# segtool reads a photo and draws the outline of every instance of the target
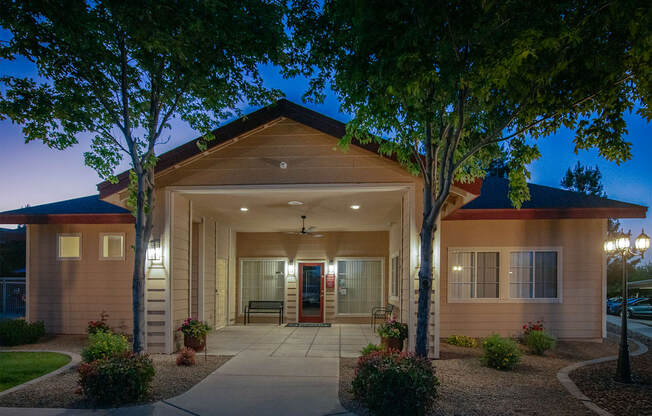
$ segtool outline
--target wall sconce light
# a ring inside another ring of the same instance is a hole
[[[295,268],[293,259],[290,259],[288,265],[288,276],[293,276],[295,273]]]
[[[160,261],[162,256],[162,253],[161,244],[160,240],[153,240],[149,242],[147,252],[147,259],[153,261]]]
[[[333,258],[329,259],[328,272],[328,274],[332,274],[331,275],[335,273],[335,264]]]

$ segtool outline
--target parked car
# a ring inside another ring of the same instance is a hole
[[[606,305],[608,314],[617,314],[616,309],[617,305],[618,307],[622,302],[622,297],[618,296],[614,297],[612,297],[607,299],[607,303]]]
[[[627,316],[630,318],[634,318],[638,317],[643,318],[652,318],[652,299],[646,299],[635,304],[627,307]]]
[[[615,302],[610,308],[609,304],[607,304],[607,313],[610,313],[615,315],[619,315],[621,311],[622,307],[622,302]],[[638,304],[638,303],[649,299],[647,298],[630,298],[627,303],[629,308],[629,306],[632,306]]]

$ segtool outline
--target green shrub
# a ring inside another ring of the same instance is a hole
[[[403,340],[407,339],[408,335],[408,325],[404,323],[398,321],[393,317],[380,324],[377,331],[380,337],[385,338],[391,338]]]
[[[383,347],[377,345],[372,343],[369,343],[368,345],[361,350],[361,355],[364,356],[369,355],[370,353],[383,350]]]
[[[531,331],[524,335],[523,336],[523,342],[533,354],[539,355],[543,355],[548,349],[554,348],[555,344],[555,338],[546,332],[542,330],[535,331]]]
[[[500,370],[510,370],[515,368],[520,361],[521,352],[518,347],[517,343],[513,340],[508,338],[502,338],[497,334],[493,334],[482,342],[484,353],[481,359],[484,365]]]
[[[423,415],[430,409],[435,401],[438,383],[434,368],[428,359],[417,357],[412,354],[385,350],[373,352],[359,358],[352,386],[354,397],[368,407],[373,414],[381,416],[400,415]]]
[[[78,371],[80,376],[79,381],[83,394],[93,402],[104,404],[117,404],[132,403],[142,399],[148,395],[155,372],[152,362],[148,355],[140,355],[129,352],[124,352],[105,359],[81,364]]]
[[[477,339],[462,335],[452,335],[447,338],[447,343],[453,345],[463,347],[474,348],[478,346]]]
[[[11,346],[34,343],[38,341],[41,337],[45,335],[45,330],[44,323],[40,321],[30,323],[23,319],[15,319],[11,320],[0,320],[0,345],[7,346]]]
[[[88,363],[97,360],[109,358],[113,355],[123,353],[129,350],[129,345],[127,340],[124,336],[107,332],[100,331],[89,335],[89,341],[87,346],[82,350],[81,355],[83,360]]]

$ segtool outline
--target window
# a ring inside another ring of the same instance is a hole
[[[449,253],[449,271],[448,275],[449,295],[451,299],[499,298],[500,252],[490,252],[461,251]]]
[[[391,272],[390,270],[391,276],[390,295],[394,297],[399,297],[400,281],[399,255],[391,257]]]
[[[337,264],[338,282],[338,294],[337,298],[338,304],[338,314],[363,314],[368,315],[373,307],[382,305],[382,296],[383,262],[379,259],[347,259],[345,260],[338,260]]]
[[[285,260],[273,259],[241,259],[241,311],[243,312],[249,301],[284,301],[285,287],[285,270],[286,264]]]
[[[58,234],[57,249],[57,258],[60,260],[77,260],[81,259],[81,234]]]
[[[100,233],[100,260],[119,260],[124,259],[124,234],[116,234]]]
[[[557,271],[558,253],[555,251],[518,251],[514,252],[510,252],[510,298],[557,298],[557,291],[558,269]]]

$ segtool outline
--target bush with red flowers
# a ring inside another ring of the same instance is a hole
[[[177,354],[176,363],[179,366],[183,365],[184,366],[191,366],[195,365],[195,357],[196,353],[192,348],[186,347],[182,347]]]
[[[439,383],[435,375],[435,370],[429,359],[418,357],[410,353],[400,353],[395,350],[385,350],[372,352],[359,358],[352,386],[354,396],[368,408],[373,414],[381,416],[398,415],[424,415],[434,404]]]
[[[543,321],[539,320],[535,322],[529,321],[528,323],[523,325],[522,330],[523,328],[523,336],[527,336],[530,332],[535,331],[542,331],[544,330]]]
[[[109,315],[106,311],[102,311],[100,315],[100,321],[94,321],[92,320],[88,322],[87,331],[89,335],[94,334],[98,332],[112,332],[112,330],[108,324],[106,323],[106,319]]]

